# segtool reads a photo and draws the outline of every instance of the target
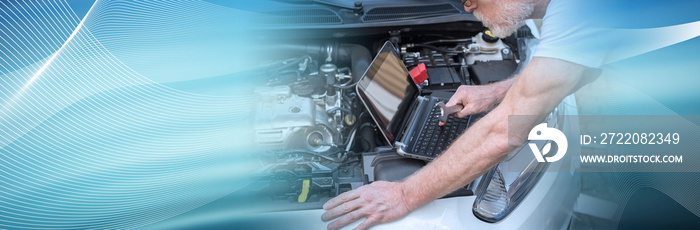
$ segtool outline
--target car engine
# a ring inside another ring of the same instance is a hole
[[[360,45],[350,44],[329,43],[327,44],[308,44],[282,45],[276,48],[290,55],[299,55],[280,62],[278,67],[268,70],[269,78],[266,85],[255,89],[256,96],[261,99],[255,114],[255,140],[257,145],[267,153],[260,156],[262,167],[260,171],[267,175],[265,180],[259,181],[263,192],[270,192],[270,196],[277,200],[288,200],[296,202],[317,200],[321,197],[332,197],[345,190],[363,185],[361,171],[353,167],[359,164],[359,156],[352,148],[362,111],[353,88],[369,64],[372,58],[368,49]],[[305,191],[309,194],[306,198],[299,196]]]

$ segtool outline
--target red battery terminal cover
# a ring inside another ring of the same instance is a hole
[[[415,84],[419,84],[423,82],[428,79],[427,71],[426,67],[424,63],[421,63],[414,68],[409,71],[410,74]]]

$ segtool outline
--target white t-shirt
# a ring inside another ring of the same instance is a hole
[[[592,28],[590,21],[586,20],[586,16],[579,13],[578,8],[580,5],[573,0],[551,0],[547,8],[545,16],[543,17],[539,44],[535,50],[533,56],[536,57],[544,57],[560,59],[592,68],[598,68],[603,65],[609,45],[601,45],[604,33],[599,29]]]
[[[587,1],[569,0],[551,0],[542,22],[539,45],[535,49],[533,56],[555,58],[593,68],[599,68],[603,65],[619,61],[691,39],[700,36],[700,21],[662,27],[648,28],[618,28],[614,22],[616,16],[633,15],[640,14],[633,8],[601,9]],[[607,25],[600,25],[600,18],[608,18],[613,21]]]

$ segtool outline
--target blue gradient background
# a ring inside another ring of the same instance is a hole
[[[256,38],[260,35],[250,23],[250,15],[270,7],[256,1],[67,1],[1,1],[0,90],[0,228],[45,228],[58,229],[97,228],[120,229],[130,228],[221,227],[212,225],[222,217],[241,216],[229,222],[243,229],[265,227],[269,218],[245,219],[254,205],[238,203],[236,191],[255,180],[257,150],[252,145],[252,113],[255,102],[250,89],[258,83],[253,76],[264,67],[260,61],[270,54],[257,52],[262,45]],[[581,114],[604,115],[695,115],[700,114],[700,38],[695,38],[604,66],[604,73],[598,80],[577,93]],[[612,1],[596,0],[583,2],[580,17],[587,17],[602,28],[635,29],[662,27],[700,21],[700,1]],[[607,175],[615,189],[610,198],[621,205],[616,217],[623,225],[629,213],[624,208],[650,199],[669,198],[695,217],[700,213],[699,191],[683,181],[700,181],[699,173],[615,173]],[[84,25],[76,31],[82,19]]]

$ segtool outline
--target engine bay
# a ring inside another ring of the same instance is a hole
[[[320,208],[326,201],[346,191],[352,190],[376,180],[386,180],[388,175],[408,174],[394,178],[399,181],[427,163],[409,159],[397,168],[390,165],[380,165],[378,161],[401,159],[396,157],[392,147],[382,139],[375,124],[358,98],[355,87],[383,43],[390,40],[397,48],[408,71],[422,64],[427,69],[428,79],[418,83],[422,95],[439,94],[447,98],[461,85],[473,85],[486,84],[507,78],[517,72],[524,44],[520,38],[530,34],[526,28],[505,39],[498,39],[482,28],[480,32],[474,30],[439,32],[405,28],[394,30],[388,29],[369,40],[348,38],[328,39],[302,39],[275,43],[268,48],[280,53],[277,60],[265,70],[264,84],[254,89],[255,95],[260,100],[255,112],[255,145],[264,152],[256,156],[260,165],[258,172],[260,179],[244,189],[251,194],[255,194],[255,202],[275,203],[274,207],[292,210]],[[454,195],[471,195],[469,188]],[[388,172],[395,169],[402,172]]]

